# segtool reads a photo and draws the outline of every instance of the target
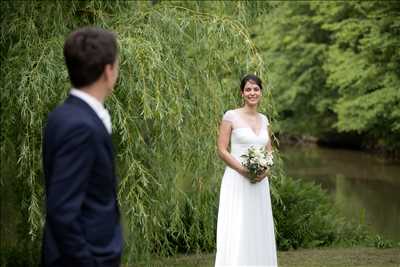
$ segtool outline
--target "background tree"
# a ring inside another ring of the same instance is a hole
[[[347,138],[356,136],[349,141],[357,143],[357,139],[361,141],[357,146],[380,148],[389,151],[398,151],[400,146],[399,113],[400,108],[399,55],[400,40],[399,36],[400,26],[398,22],[400,17],[400,8],[397,2],[385,1],[353,2],[344,3],[334,2],[329,3],[315,2],[289,3],[278,3],[272,13],[267,16],[260,16],[253,30],[257,36],[255,41],[262,51],[262,55],[269,68],[273,85],[273,91],[277,104],[277,110],[280,116],[280,130],[284,133],[299,135],[313,135],[333,143],[338,138],[340,143],[345,143]]]

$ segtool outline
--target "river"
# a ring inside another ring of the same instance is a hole
[[[322,188],[328,191],[330,196],[339,208],[340,212],[347,218],[359,222],[365,222],[373,232],[391,240],[400,241],[400,162],[393,162],[364,152],[338,149],[323,148],[315,146],[285,146],[280,149],[288,176],[295,178],[302,179],[320,184]]]

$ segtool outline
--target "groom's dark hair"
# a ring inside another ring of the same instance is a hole
[[[79,88],[90,85],[96,81],[103,73],[106,65],[115,63],[118,51],[116,38],[114,33],[100,28],[92,27],[84,27],[86,28],[81,28],[71,33],[66,40],[64,46],[64,56],[68,71],[70,80],[74,87]]]

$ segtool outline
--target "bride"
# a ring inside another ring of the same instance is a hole
[[[251,183],[247,177],[249,171],[240,163],[240,156],[246,153],[249,146],[265,146],[268,152],[273,152],[268,127],[269,123],[266,116],[256,111],[262,96],[262,82],[256,75],[247,75],[242,79],[240,87],[241,93],[244,100],[244,107],[227,111],[224,115],[220,127],[218,142],[218,152],[220,157],[227,165],[221,184],[217,231],[217,249],[215,266],[250,266],[277,267],[277,261],[274,228],[268,177],[268,171],[257,177],[257,183]],[[230,151],[227,150],[230,142]]]

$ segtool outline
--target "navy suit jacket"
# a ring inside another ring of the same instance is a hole
[[[77,97],[70,95],[63,104],[50,113],[44,133],[43,152],[43,159],[46,189],[46,222],[44,232],[42,262],[43,266],[64,267],[119,266],[123,243],[116,189],[117,180],[115,175],[114,156],[111,137],[101,120],[89,105]]]

